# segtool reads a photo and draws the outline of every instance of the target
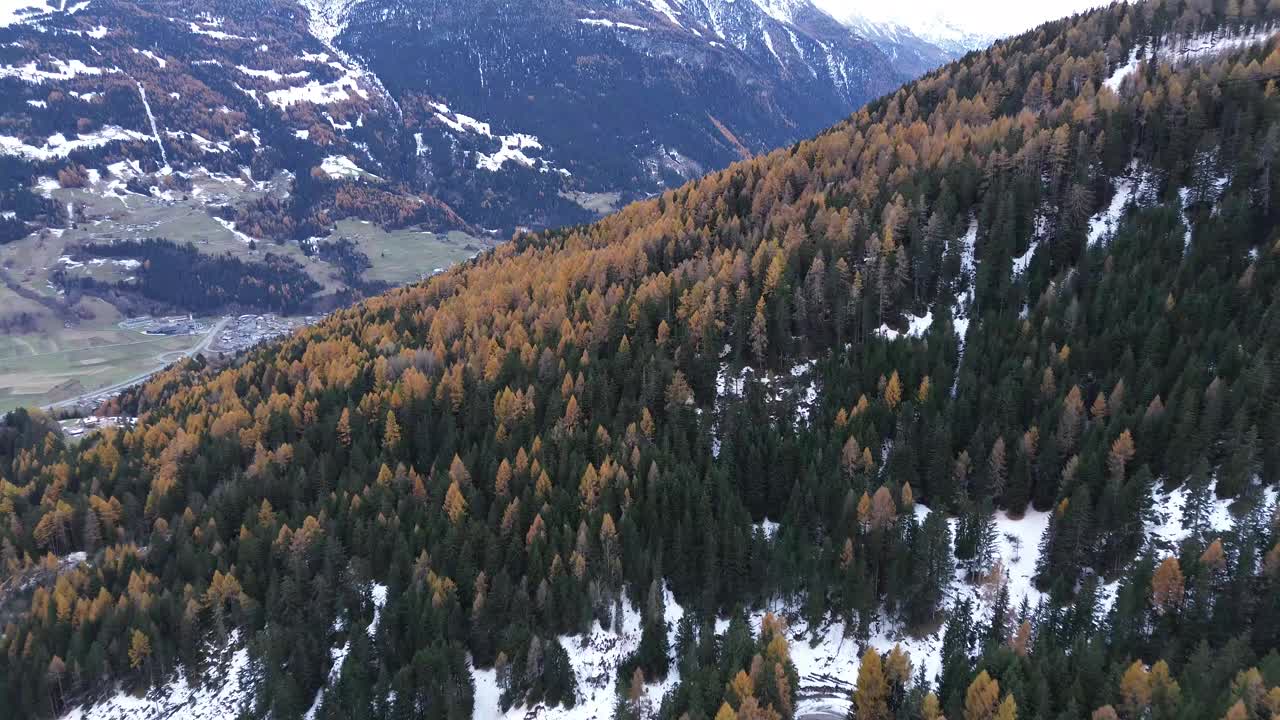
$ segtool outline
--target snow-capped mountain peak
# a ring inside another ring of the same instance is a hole
[[[903,38],[906,34],[934,45],[950,54],[958,54],[988,46],[998,35],[974,20],[957,16],[945,9],[925,3],[907,3],[903,4],[842,0],[814,0],[814,4],[832,17],[872,40],[879,38]]]

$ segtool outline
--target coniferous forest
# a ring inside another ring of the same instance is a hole
[[[503,705],[572,706],[582,694],[566,637],[621,621],[624,606],[640,609],[642,640],[616,673],[616,718],[792,719],[800,683],[782,613],[813,626],[839,620],[862,655],[850,699],[852,719],[1253,719],[1280,716],[1280,231],[1280,45],[1276,2],[1159,0],[1101,9],[1049,24],[966,57],[882,98],[818,137],[733,166],[587,226],[524,235],[424,283],[378,296],[217,369],[198,358],[175,365],[105,409],[139,421],[74,443],[38,412],[15,411],[0,428],[0,563],[27,602],[0,618],[0,704],[23,717],[50,717],[119,689],[141,693],[175,675],[216,679],[229,652],[247,650],[254,689],[244,717],[300,718],[320,695],[316,718],[468,718],[476,705],[475,670],[495,670]],[[995,518],[1048,513],[1033,581],[1043,601],[1021,604],[1000,580]],[[920,634],[944,628],[937,674],[901,650],[870,651],[869,638],[886,621]],[[1180,540],[1170,548],[1152,542],[1161,496],[1182,496]],[[981,609],[950,591],[955,579],[995,590]],[[1202,39],[1252,37],[1209,54],[1183,52]],[[656,703],[643,689],[674,678]],[[665,621],[670,602],[685,609],[678,624]]]

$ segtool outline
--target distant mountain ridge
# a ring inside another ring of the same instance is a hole
[[[917,42],[910,52],[894,50],[880,37],[863,37],[807,0],[541,0],[512,4],[490,0],[218,0],[200,5],[159,0],[133,4],[105,0],[54,6],[26,0],[4,14],[0,60],[9,97],[29,100],[0,107],[7,129],[0,160],[14,164],[0,196],[10,236],[57,223],[57,211],[27,198],[38,177],[54,177],[70,163],[101,170],[125,158],[138,161],[137,172],[211,170],[262,179],[282,169],[297,177],[288,206],[237,210],[238,229],[263,239],[300,240],[320,234],[354,208],[332,203],[334,185],[360,187],[366,220],[371,183],[379,205],[422,204],[429,213],[377,212],[376,216],[438,227],[499,230],[577,223],[745,157],[810,136],[870,100],[945,59],[944,51]],[[271,220],[249,218],[270,209]]]
[[[644,196],[750,154],[787,144],[844,116],[904,78],[883,53],[804,0],[751,3],[722,0],[583,0],[510,4],[494,2],[364,0],[352,6],[335,45],[366,63],[406,110],[406,128],[423,140],[418,146],[420,181],[468,216],[482,217],[482,223],[552,225],[583,216],[570,194],[620,192],[624,200]],[[450,113],[461,113],[489,125],[492,135],[450,126]],[[483,158],[497,151],[512,160],[501,173]],[[514,182],[526,188],[524,194],[509,192]]]

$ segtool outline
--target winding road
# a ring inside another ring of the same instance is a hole
[[[169,351],[156,356],[157,366],[149,370],[112,385],[94,390],[63,400],[43,406],[44,410],[51,410],[76,406],[85,403],[95,403],[132,386],[139,384],[166,367],[186,357],[190,357],[207,349],[232,319],[229,315],[220,319],[201,339],[197,344],[187,350]]]

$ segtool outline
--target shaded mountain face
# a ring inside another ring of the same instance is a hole
[[[804,1],[771,4],[720,0],[590,0],[507,3],[496,0],[432,0],[425,2],[366,0],[350,7],[335,43],[381,78],[403,109],[405,130],[417,138],[419,181],[467,216],[489,226],[553,225],[585,217],[586,193],[620,193],[623,200],[645,196],[736,160],[810,135],[898,83],[903,77],[883,53]]]
[[[351,214],[390,225],[502,230],[583,222],[604,211],[749,156],[809,136],[901,82],[907,74],[877,48],[804,0],[582,0],[550,2],[345,0],[217,0],[193,9],[189,2],[102,0],[63,8],[32,3],[5,16],[0,32],[0,83],[13,101],[2,106],[5,211],[14,213],[12,235],[56,223],[58,213],[28,189],[72,165],[154,188],[173,172],[183,176],[201,169],[261,182],[284,170],[292,175],[291,199],[279,207],[234,210],[238,229],[260,239],[297,240],[326,235],[334,222]]]
[[[249,187],[285,173],[291,194],[287,201],[250,208],[227,208],[227,215],[254,237],[287,240],[327,234],[334,220],[350,214],[392,224],[419,223],[435,227],[466,228],[466,223],[443,204],[409,184],[398,153],[399,115],[377,79],[312,36],[304,9],[287,2],[207,2],[196,12],[185,2],[128,3],[102,0],[67,10],[39,9],[0,29],[0,87],[6,100],[0,107],[0,209],[12,214],[9,236],[63,223],[65,212],[31,189],[43,178],[56,178],[63,186],[108,185],[107,193],[160,191],[183,187],[194,173],[226,175]]]

